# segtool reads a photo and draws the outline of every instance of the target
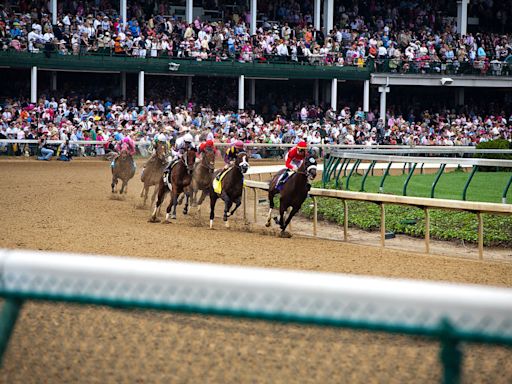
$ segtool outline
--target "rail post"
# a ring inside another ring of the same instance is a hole
[[[247,187],[244,187],[243,190],[243,219],[246,220],[247,220],[247,214],[246,216],[247,208]]]
[[[505,204],[507,203],[507,194],[509,189],[512,184],[512,176],[511,176],[503,192],[502,197],[502,203]]]
[[[13,299],[7,298],[4,302],[0,315],[0,366],[3,362],[3,357],[6,350],[8,346],[9,340],[11,336],[13,331],[23,303],[23,301],[18,299]]]
[[[388,167],[387,165],[386,169],[383,174],[379,187],[379,193],[383,193],[384,191],[384,183],[386,178],[389,174],[391,166],[392,166],[393,162],[389,162]]]
[[[386,231],[385,220],[385,205],[384,203],[380,203],[381,223],[381,247],[385,247],[385,235]]]
[[[473,165],[473,167],[469,177],[468,178],[464,187],[462,195],[462,200],[465,201],[466,201],[467,191],[472,179],[477,171],[478,167],[479,166]]]
[[[442,163],[444,164],[441,164],[431,188],[431,198],[434,198],[435,194],[435,189],[441,176],[443,173],[446,166],[446,164]]]
[[[317,235],[317,219],[318,211],[317,198],[314,196],[312,197],[313,201],[313,236],[316,237]]]
[[[349,185],[350,179],[353,173],[358,167],[361,162],[362,161],[358,159],[352,167],[350,171],[348,177],[347,175],[346,186],[346,190],[349,191]]]
[[[443,320],[441,327],[441,347],[440,356],[443,367],[443,384],[458,384],[460,381],[462,358],[462,353],[459,347],[459,343],[456,337],[455,338],[453,328],[448,320]]]
[[[424,209],[425,219],[425,251],[428,255],[430,252],[430,214],[429,209],[425,207]]]
[[[253,215],[254,222],[256,225],[257,221],[257,210],[258,196],[257,189],[255,188],[253,188],[254,193],[254,197],[253,210],[254,208]]]
[[[370,164],[364,175],[362,179],[360,192],[365,192],[365,186],[366,180],[370,171],[371,172],[373,177],[373,169],[375,166],[376,165],[376,161],[374,159]]]
[[[403,196],[407,196],[407,188],[410,181],[413,175],[417,165],[417,163],[413,163],[412,167],[410,167],[408,176],[407,177],[403,187]]]
[[[478,226],[478,247],[479,259],[483,261],[483,219],[482,214],[481,212],[477,212]]]
[[[344,229],[344,241],[348,241],[348,210],[347,201],[345,200],[343,200],[344,218],[343,231]]]

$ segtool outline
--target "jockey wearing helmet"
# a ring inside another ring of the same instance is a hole
[[[193,136],[188,132],[181,136],[176,140],[175,147],[173,152],[174,158],[174,160],[182,157],[183,154],[190,149],[191,149],[195,148]]]
[[[286,168],[290,170],[295,171],[301,166],[303,161],[306,156],[307,147],[307,143],[304,141],[300,141],[296,146],[289,150],[285,157],[286,163]]]
[[[242,141],[238,140],[233,143],[230,146],[227,150],[224,156],[225,168],[224,166],[225,169],[229,166],[233,164],[237,157],[239,153],[244,151],[244,144]]]
[[[215,153],[215,148],[214,141],[212,140],[208,140],[200,144],[199,149],[199,154],[204,152],[207,148],[211,148]]]

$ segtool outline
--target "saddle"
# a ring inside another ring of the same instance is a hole
[[[275,189],[279,192],[281,191],[285,184],[289,179],[291,175],[293,175],[295,172],[289,169],[286,169],[280,176],[276,183]]]

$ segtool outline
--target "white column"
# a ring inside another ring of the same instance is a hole
[[[326,36],[333,28],[334,22],[334,0],[327,0],[326,9],[327,7],[327,13],[326,11],[327,17],[325,23],[325,32]]]
[[[320,103],[319,96],[319,80],[317,79],[314,80],[313,95],[314,103],[317,107]]]
[[[193,77],[189,76],[186,81],[186,96],[187,100],[190,100],[192,97],[192,78]]]
[[[36,103],[37,101],[37,67],[35,66],[34,65],[31,69],[31,94],[30,99],[31,103]]]
[[[51,0],[50,2],[52,18],[52,25],[56,25],[57,23],[57,0]]]
[[[257,0],[249,0],[251,1],[250,6],[251,4],[250,10],[251,20],[250,29],[250,33],[251,35],[255,35],[256,34],[257,20]]]
[[[256,102],[255,97],[256,90],[255,89],[255,79],[250,79],[249,86],[250,84],[250,98],[249,103],[252,105],[250,106],[254,106]]]
[[[123,26],[123,29],[125,29],[127,25],[127,0],[120,0],[120,12],[121,22]]]
[[[457,1],[457,32],[464,36],[465,35],[467,34],[467,28],[468,10],[468,6],[469,0],[461,0]]]
[[[314,27],[316,30],[320,30],[321,26],[321,0],[314,0]]]
[[[186,20],[188,24],[192,23],[193,21],[193,0],[186,0]]]
[[[57,89],[57,73],[56,71],[52,71],[51,74],[51,88],[50,86],[51,91],[56,91]]]
[[[365,80],[364,83],[364,87],[363,106],[363,110],[365,113],[369,112],[369,108],[370,88],[370,82],[369,80]]]
[[[244,110],[245,101],[244,100],[244,75],[240,75],[238,81],[238,109],[240,110]]]
[[[390,87],[386,86],[382,86],[378,88],[380,93],[381,93],[380,98],[380,115],[379,117],[383,119],[384,124],[386,124],[386,94],[390,92]]]
[[[331,89],[331,107],[336,113],[337,109],[337,99],[338,93],[337,91],[338,81],[335,77],[333,80],[332,78]]]
[[[138,80],[138,106],[144,106],[144,71],[140,71],[139,73]]]
[[[123,100],[126,100],[126,72],[121,72],[120,81],[120,86],[121,96]]]

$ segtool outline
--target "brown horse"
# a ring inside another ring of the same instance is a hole
[[[135,173],[135,164],[131,155],[126,150],[122,150],[118,157],[114,160],[114,164],[112,168],[112,180],[111,185],[112,189],[112,193],[116,193],[116,187],[118,182],[118,178],[122,180],[122,186],[119,194],[127,193],[127,186],[130,179],[134,177]]]
[[[271,225],[272,211],[274,207],[274,203],[273,199],[276,194],[280,194],[279,221],[276,216],[274,219],[281,229],[280,237],[291,237],[291,235],[285,231],[294,215],[298,212],[308,195],[311,186],[308,182],[316,177],[317,167],[317,162],[313,156],[309,156],[304,159],[302,164],[296,172],[295,171],[281,187],[277,185],[278,181],[285,170],[276,174],[270,183],[268,196],[270,207],[266,224],[267,228]],[[284,215],[291,206],[291,210],[286,219],[284,219]]]
[[[178,196],[183,192],[185,192],[186,198],[185,206],[183,210],[183,214],[187,215],[190,195],[190,188],[186,188],[191,184],[192,178],[192,172],[194,167],[196,156],[196,149],[188,149],[181,158],[170,164],[166,169],[159,183],[158,190],[158,198],[149,222],[158,222],[157,213],[164,199],[167,192],[171,191],[171,200],[166,211],[166,223],[170,222],[169,218],[176,219],[176,209],[178,202]]]
[[[210,192],[214,175],[215,159],[215,153],[213,149],[207,148],[202,155],[201,161],[195,164],[192,179],[191,187],[193,195],[192,196],[192,203],[197,202],[197,210],[200,211],[201,205],[206,197]],[[196,199],[197,193],[201,190],[201,195],[198,202]]]
[[[237,156],[235,163],[226,173],[220,182],[221,186],[221,190],[219,194],[214,190],[213,185],[210,189],[210,229],[213,228],[214,213],[216,202],[219,197],[225,202],[224,214],[223,219],[227,228],[229,226],[228,217],[233,215],[234,213],[241,204],[241,198],[243,190],[243,176],[247,171],[249,167],[249,164],[247,160],[248,156],[246,152],[240,152]],[[234,202],[235,206],[230,213],[230,208]],[[215,175],[216,176],[223,171],[217,171]]]
[[[141,180],[144,184],[141,193],[141,197],[144,197],[143,205],[145,206],[147,201],[149,189],[151,186],[155,186],[151,201],[151,207],[154,203],[158,192],[158,185],[163,175],[164,170],[168,163],[167,155],[167,151],[165,143],[158,143],[155,152],[146,163],[141,174]]]

